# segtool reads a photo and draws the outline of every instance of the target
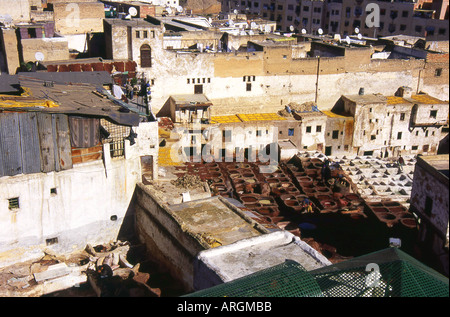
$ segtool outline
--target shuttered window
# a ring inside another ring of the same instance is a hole
[[[145,44],[143,45],[142,45],[140,49],[140,53],[141,67],[150,67],[152,66],[151,53],[151,49],[149,45]]]

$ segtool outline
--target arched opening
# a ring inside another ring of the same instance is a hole
[[[150,67],[152,66],[151,55],[151,49],[149,45],[145,44],[143,45],[142,45],[140,49],[140,53],[141,67]]]

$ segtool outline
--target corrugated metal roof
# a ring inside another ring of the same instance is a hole
[[[50,113],[54,113],[78,115],[93,116],[107,118],[121,125],[136,126],[140,123],[140,118],[139,114],[133,111],[133,107],[129,107],[120,100],[112,99],[110,96],[97,92],[103,89],[93,84],[68,84],[54,83],[49,85],[45,85],[45,80],[25,77],[21,77],[20,83],[23,88],[30,92],[28,99],[26,96],[16,97],[16,104],[14,105],[9,101],[10,97],[8,95],[8,100],[0,98],[0,109],[7,107],[9,111],[13,110],[24,111],[36,111]],[[59,107],[44,107],[47,105],[55,105]]]

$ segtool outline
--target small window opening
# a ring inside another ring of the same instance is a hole
[[[16,197],[8,199],[8,208],[11,210],[19,209],[20,205],[19,207],[19,197]]]

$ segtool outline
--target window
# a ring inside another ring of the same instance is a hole
[[[402,24],[400,26],[400,31],[402,31],[406,30],[406,25]]]
[[[429,133],[428,129],[426,132],[425,130],[425,137],[428,137],[428,131]]]
[[[16,197],[8,199],[8,208],[11,210],[19,209],[19,197]]]
[[[288,131],[288,136],[294,136],[294,129],[293,128],[289,128]]]
[[[412,146],[411,150],[414,150],[412,151],[417,150],[418,150],[418,146],[417,145],[413,145],[415,146]]]
[[[400,121],[404,121],[405,119],[405,113],[401,113],[400,116]]]
[[[56,244],[58,243],[58,239],[59,238],[56,237],[52,238],[46,239],[46,244],[47,246],[51,245]]]
[[[405,17],[403,18],[408,17],[409,12],[407,11],[402,11],[402,17]]]
[[[424,145],[423,148],[423,152],[428,152],[429,148],[429,145]]]
[[[227,142],[231,142],[232,136],[231,132],[233,131],[230,130],[224,130],[223,133],[224,141]]]
[[[442,74],[442,68],[437,68],[435,71],[435,77],[440,77]]]
[[[371,135],[371,140],[375,140],[376,139],[376,135]]]
[[[147,38],[148,36],[148,32],[147,31],[143,31],[143,38]]]
[[[445,35],[446,33],[446,29],[444,28],[439,28],[438,33],[440,35]]]
[[[246,86],[246,91],[251,91],[252,87],[252,84],[251,83],[247,83]]]
[[[397,137],[398,140],[402,138],[402,132],[398,132]]]
[[[332,139],[338,139],[339,131],[338,130],[334,130],[332,133]]]
[[[190,84],[190,79],[187,79],[187,84]]]
[[[261,130],[257,130],[256,132],[256,136],[261,136],[262,135],[262,131]]]
[[[437,115],[437,110],[431,110],[430,113],[430,118],[432,118],[436,119]]]
[[[140,38],[140,31],[136,31],[136,38]]]
[[[422,31],[422,26],[417,25],[415,26],[415,30],[417,33],[421,33]]]
[[[194,88],[194,94],[203,94],[203,85],[199,84],[201,85],[195,85]]]
[[[311,126],[307,126],[306,129],[306,133],[311,133]]]
[[[308,12],[309,10],[309,6],[304,6],[303,9],[304,12]]]
[[[396,10],[391,10],[390,15],[391,19],[396,19],[398,16],[398,11]]]
[[[319,124],[317,127],[316,125],[316,132],[321,132],[322,128]]]
[[[50,192],[52,195],[56,195],[57,193],[57,189],[56,188],[52,188],[51,187]]]
[[[151,67],[152,65],[151,53],[151,49],[149,45],[145,44],[141,46],[140,51],[141,57],[140,55],[141,67]]]

